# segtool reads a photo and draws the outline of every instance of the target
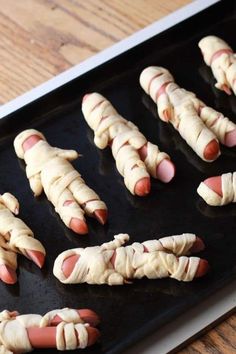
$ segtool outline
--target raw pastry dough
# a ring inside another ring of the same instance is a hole
[[[87,123],[94,132],[94,141],[96,146],[101,149],[106,148],[112,141],[112,154],[116,161],[116,165],[119,172],[124,178],[124,182],[129,191],[133,194],[135,194],[135,186],[138,181],[145,177],[149,177],[149,173],[152,177],[156,178],[156,168],[163,159],[171,159],[165,152],[160,152],[157,146],[147,141],[144,136],[132,122],[128,121],[118,114],[118,113],[107,99],[98,93],[91,93],[82,104],[82,110]],[[141,160],[137,150],[146,144],[147,142],[147,155],[144,162]]]
[[[34,238],[34,235],[31,229],[20,219],[14,216],[13,213],[18,215],[19,209],[19,205],[18,201],[12,194],[8,193],[4,193],[3,195],[0,195],[0,263],[8,266],[14,270],[17,268],[17,263],[16,252],[24,255],[27,257],[27,250],[38,251],[45,255],[46,253],[44,248],[38,240]]]
[[[113,241],[105,243],[100,246],[73,249],[62,252],[56,259],[54,264],[53,273],[61,282],[66,284],[73,283],[103,284],[116,285],[127,283],[129,279],[147,277],[150,279],[169,277],[184,281],[191,281],[195,276],[200,260],[198,257],[186,257],[197,237],[193,234],[185,234],[162,238],[159,240],[146,241],[142,243],[135,242],[131,245],[123,247],[124,243],[129,240],[129,234],[120,234],[115,236]],[[80,256],[70,276],[66,278],[62,270],[64,260],[73,255],[78,255]],[[115,249],[116,255],[115,262],[113,267],[110,261]]]
[[[86,329],[89,324],[84,324],[76,310],[65,308],[52,311],[43,316],[35,314],[24,315],[20,315],[16,312],[10,312],[5,310],[0,313],[0,354],[26,353],[32,351],[33,349],[29,340],[27,332],[27,328],[32,327],[46,327],[50,325],[50,320],[58,314],[63,321],[56,326],[56,344],[58,350],[73,350],[79,348],[85,348],[88,343],[88,333]],[[78,332],[79,344],[77,344],[77,334]]]
[[[232,48],[224,41],[220,38],[215,36],[207,36],[202,39],[198,44],[201,50],[206,64],[211,67],[214,76],[217,82],[216,81],[215,87],[226,92],[226,93],[231,94],[231,88],[236,95],[236,56],[233,52]]]
[[[198,194],[204,199],[206,203],[212,206],[220,206],[236,202],[236,172],[232,173],[221,174],[222,193],[222,197],[215,192],[211,189],[203,182],[201,182],[197,190]]]
[[[153,100],[157,105],[160,118],[164,121],[170,121],[175,128],[197,154],[204,160],[210,162],[204,158],[204,151],[206,146],[213,140],[218,138],[220,142],[224,144],[226,134],[236,128],[236,125],[220,113],[211,108],[206,106],[203,102],[198,99],[195,94],[179,87],[174,81],[173,77],[168,70],[161,67],[149,67],[144,69],[140,77],[140,83],[145,92],[150,95]]]
[[[78,204],[82,205],[87,215],[92,216],[95,210],[107,210],[106,205],[92,189],[87,186],[81,176],[73,167],[69,162],[75,159],[80,155],[74,150],[65,150],[50,146],[43,135],[38,130],[30,129],[22,132],[14,139],[14,146],[17,156],[25,160],[26,164],[26,173],[30,183],[31,188],[36,196],[41,195],[43,188],[47,197],[55,207],[56,212],[59,214],[65,225],[69,227],[72,218],[77,218],[84,221],[84,212]],[[37,135],[42,139],[35,144],[32,148],[24,152],[22,145],[24,141],[32,135]],[[73,201],[69,204],[63,205],[67,201]]]

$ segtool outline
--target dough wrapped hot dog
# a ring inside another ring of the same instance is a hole
[[[231,95],[231,88],[235,95],[236,93],[236,57],[232,49],[225,41],[220,38],[216,36],[205,36],[198,44],[201,51],[203,55],[204,60],[207,65],[211,67],[214,76],[217,82],[216,81],[215,87],[226,92],[227,94]]]
[[[129,234],[120,234],[115,236],[113,241],[105,243],[100,246],[73,249],[65,251],[58,256],[55,261],[53,271],[54,275],[63,283],[80,283],[97,284],[120,285],[126,283],[131,279],[146,277],[150,279],[169,277],[179,280],[186,281],[191,281],[194,277],[198,277],[204,275],[208,268],[208,262],[197,257],[185,257],[190,252],[196,252],[202,250],[204,247],[202,240],[192,234],[186,234],[162,238],[159,240],[153,240],[140,243],[136,242],[129,246],[123,246],[129,239]]]
[[[124,178],[124,182],[128,190],[133,194],[143,196],[149,193],[150,189],[150,178],[149,173],[153,177],[159,179],[164,182],[169,182],[173,177],[175,172],[175,168],[168,155],[164,152],[160,152],[157,146],[147,141],[144,136],[133,123],[120,116],[108,100],[98,93],[86,94],[83,100],[82,109],[84,116],[88,124],[94,131],[94,141],[96,146],[102,149],[110,145],[112,150],[113,155],[116,161],[116,165],[119,172]]]
[[[17,264],[17,252],[32,260],[35,264],[41,268],[43,266],[46,252],[40,241],[34,238],[34,235],[31,229],[20,219],[12,214],[19,214],[19,202],[11,193],[5,193],[0,196],[0,277],[3,282],[10,284],[14,284],[17,280],[16,272]]]
[[[92,310],[77,310],[66,308],[62,309],[51,311],[43,316],[35,314],[23,315],[19,315],[16,311],[12,312],[5,310],[0,313],[0,353],[4,354],[25,353],[30,352],[36,348],[56,348],[59,350],[71,350],[79,348],[82,349],[95,343],[99,336],[99,331],[88,323],[84,323],[84,319],[91,319],[95,326],[98,322],[98,317]]]
[[[211,177],[200,183],[200,184],[197,190],[198,194],[204,199],[206,203],[212,206],[222,206],[227,204],[236,202],[236,172],[232,173],[228,173],[220,175],[222,176],[217,176]]]
[[[30,183],[31,188],[36,196],[40,195],[43,189],[47,197],[55,207],[55,209],[67,227],[80,234],[84,234],[88,232],[87,225],[84,216],[84,211],[89,216],[94,216],[100,223],[105,224],[107,217],[107,208],[105,204],[93,190],[87,186],[81,176],[73,167],[70,162],[78,157],[78,153],[74,150],[65,150],[50,146],[43,135],[37,130],[30,129],[22,132],[15,138],[14,145],[16,153],[18,157],[25,160],[26,164],[26,173]]]
[[[220,113],[207,106],[197,98],[195,94],[179,87],[174,81],[173,77],[168,70],[161,67],[149,67],[144,69],[140,76],[140,83],[145,92],[150,95],[153,100],[157,104],[159,117],[164,121],[170,122],[192,149],[196,152],[199,157],[208,162],[214,161],[220,154],[218,139],[223,144],[230,146],[236,145],[236,138],[235,133],[236,125]]]

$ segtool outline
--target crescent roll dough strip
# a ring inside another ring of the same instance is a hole
[[[116,161],[116,165],[119,172],[124,178],[124,182],[129,191],[133,194],[135,194],[135,186],[138,181],[145,177],[149,177],[149,172],[152,177],[157,178],[157,166],[165,159],[171,159],[165,152],[160,152],[157,146],[147,141],[145,137],[132,122],[126,120],[118,114],[118,113],[107,99],[98,93],[92,93],[87,96],[82,105],[82,110],[87,123],[94,132],[94,140],[95,144],[98,148],[103,149],[112,143],[111,147],[113,156]],[[143,146],[147,143],[147,154],[144,161],[141,160],[138,151]]]
[[[234,125],[229,120],[210,108],[205,106],[205,104],[196,97],[195,94],[179,87],[174,81],[173,77],[168,70],[161,67],[153,67],[155,66],[144,69],[140,76],[140,83],[145,92],[150,95],[153,100],[157,105],[160,118],[164,121],[170,121],[174,127],[193,150],[204,160],[209,162],[214,160],[219,156],[220,152],[213,158],[206,158],[204,154],[206,148],[209,143],[215,140],[217,144],[216,135],[223,143],[226,132],[232,130]]]
[[[202,39],[198,44],[200,48],[204,58],[206,64],[211,67],[214,76],[217,82],[216,81],[215,87],[226,92],[227,94],[231,94],[231,88],[236,95],[236,57],[232,49],[225,41],[218,37],[214,36],[207,36]]]
[[[236,172],[232,173],[221,174],[221,180],[222,196],[221,196],[210,188],[203,182],[201,182],[197,190],[198,194],[204,199],[206,203],[212,206],[220,206],[236,202]]]
[[[21,132],[15,139],[14,146],[17,156],[24,159],[26,163],[26,173],[30,183],[31,188],[36,196],[42,193],[43,188],[48,199],[55,207],[56,212],[59,214],[66,226],[70,227],[70,219],[77,218],[84,221],[84,212],[78,204],[82,205],[87,215],[92,216],[96,210],[107,210],[106,205],[92,189],[87,186],[81,176],[73,167],[70,162],[78,157],[78,153],[73,150],[64,150],[50,146],[43,135],[36,130],[31,129]],[[32,147],[25,152],[22,147],[25,140],[34,135],[39,136],[41,139]]]
[[[2,195],[0,195],[0,264],[4,264],[15,270],[17,266],[17,260],[15,252],[22,254],[27,257],[29,257],[27,251],[37,251],[45,256],[46,252],[40,241],[34,238],[34,235],[31,229],[20,219],[14,216],[13,213],[18,214],[19,210],[19,204],[17,200],[14,196],[9,193],[5,193]]]
[[[30,341],[28,332],[27,330],[31,328],[46,328],[50,323],[51,315],[58,316],[64,320],[56,326],[56,346],[58,350],[72,350],[85,348],[88,344],[88,333],[87,329],[89,325],[82,322],[76,310],[65,308],[64,309],[51,311],[43,316],[35,314],[24,315],[20,315],[16,312],[10,312],[5,310],[0,313],[0,353],[6,354],[21,353],[26,353],[34,350],[33,345]]]
[[[186,234],[175,236],[167,237],[157,240],[146,241],[142,243],[135,242],[131,245],[123,247],[124,243],[129,240],[129,234],[120,234],[115,236],[113,241],[105,243],[100,246],[73,249],[65,251],[58,256],[55,261],[53,271],[54,275],[63,283],[78,283],[99,284],[118,285],[126,283],[128,279],[141,278],[145,276],[151,279],[169,277],[184,281],[191,281],[194,277],[197,271],[200,260],[198,257],[184,257],[191,249],[196,240],[196,236],[192,234]],[[70,276],[66,278],[62,269],[64,261],[70,256],[78,255],[79,257]],[[111,259],[114,254],[114,250],[116,255],[114,265],[112,266]],[[174,254],[181,255],[179,258]]]

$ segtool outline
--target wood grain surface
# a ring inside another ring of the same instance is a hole
[[[170,1],[160,0],[54,0],[0,0],[0,104],[4,103],[49,79],[59,73],[131,34],[186,4],[191,0],[174,0]],[[202,354],[209,353],[214,354],[227,353],[231,354],[236,353],[236,315],[234,315],[184,349],[178,354]]]

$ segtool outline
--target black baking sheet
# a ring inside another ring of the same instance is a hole
[[[74,308],[91,308],[99,314],[102,320],[100,327],[102,335],[99,343],[83,352],[88,353],[117,353],[175,318],[236,278],[236,204],[220,208],[209,207],[197,196],[196,189],[200,182],[209,176],[235,170],[236,149],[222,149],[222,156],[215,162],[210,164],[201,161],[171,127],[157,119],[155,104],[144,94],[138,83],[139,73],[148,65],[164,66],[170,70],[179,85],[193,91],[207,104],[219,110],[236,122],[236,98],[217,91],[210,71],[203,63],[197,44],[204,35],[213,34],[222,37],[235,49],[236,8],[233,1],[223,1],[143,43],[112,60],[96,68],[4,118],[0,122],[0,194],[8,190],[19,198],[21,206],[20,216],[34,231],[36,236],[44,245],[47,251],[47,260],[44,269],[40,270],[28,260],[19,256],[18,284],[11,286],[0,283],[0,309],[17,310],[22,313],[44,313],[50,310],[67,306]],[[70,248],[97,245],[109,240],[118,232],[128,232],[132,241],[141,241],[190,231],[202,237],[208,247],[200,255],[208,259],[211,267],[210,273],[203,278],[189,283],[182,283],[171,279],[157,280],[139,280],[130,285],[116,287],[88,285],[62,285],[52,274],[53,263],[59,253]],[[79,236],[65,228],[45,196],[35,199],[31,193],[22,162],[17,159],[12,146],[13,139],[19,131],[33,127],[44,133],[51,145],[78,150],[83,156],[72,163],[91,187],[97,191],[109,208],[109,223],[104,227],[88,217],[89,236]],[[93,135],[81,114],[81,100],[84,94],[96,90],[106,96],[123,116],[135,123],[151,142],[159,144],[160,149],[169,153],[177,167],[176,179],[166,185],[152,179],[152,192],[148,197],[142,198],[132,196],[123,185],[123,178],[118,174],[110,150],[99,151],[93,143]],[[44,352],[56,353],[55,349]]]

